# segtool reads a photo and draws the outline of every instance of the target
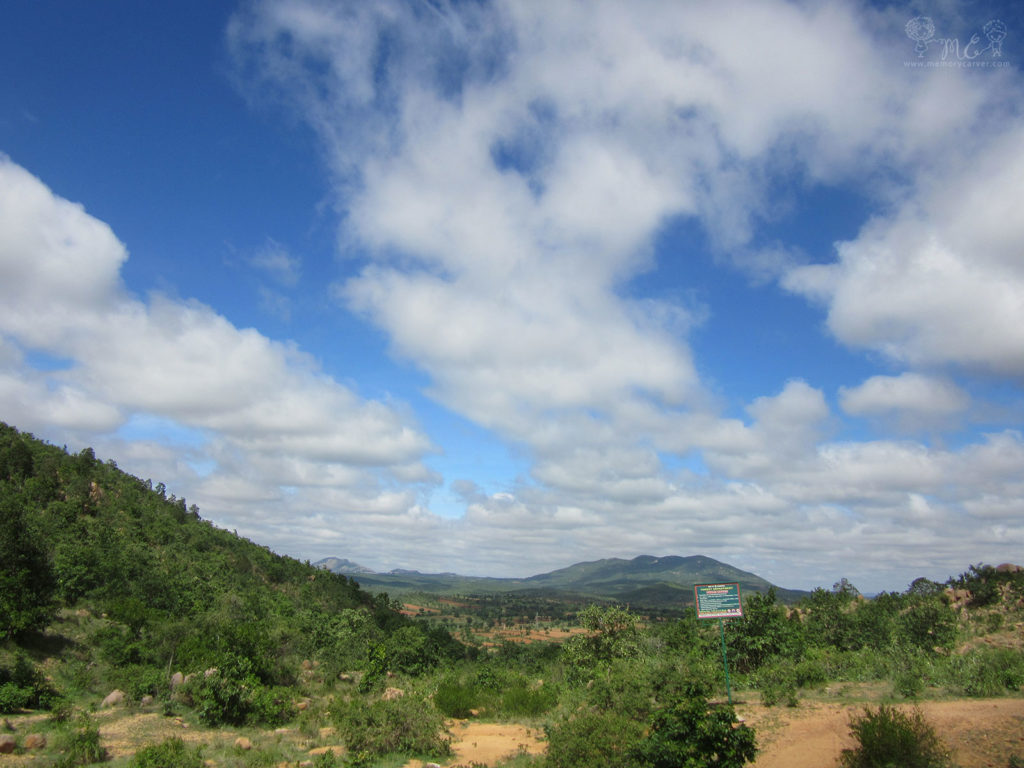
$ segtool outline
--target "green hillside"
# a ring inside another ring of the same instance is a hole
[[[279,719],[272,702],[286,700],[272,691],[295,683],[304,661],[338,672],[367,666],[370,648],[397,660],[403,653],[415,657],[411,664],[426,666],[467,653],[445,630],[417,625],[399,614],[385,595],[372,596],[351,579],[278,554],[201,519],[199,510],[157,485],[120,471],[113,462],[100,462],[89,448],[75,455],[0,423],[0,639],[8,649],[0,654],[0,680],[25,650],[41,659],[74,647],[58,686],[77,693],[123,690],[135,698],[164,691],[171,672],[194,673],[213,668],[228,670],[250,699],[209,711],[213,720]]]
[[[693,585],[701,583],[738,582],[744,595],[765,594],[774,586],[761,577],[705,556],[671,557],[640,556],[629,560],[616,558],[580,563],[550,572],[521,579],[504,579],[460,576],[455,574],[428,574],[406,571],[383,574],[351,574],[363,587],[372,590],[386,590],[392,594],[415,592],[434,594],[504,594],[576,601],[588,599],[626,603],[637,608],[671,608],[694,604]],[[785,603],[794,603],[807,596],[808,592],[774,587],[778,598]],[[330,569],[330,559],[315,564]]]

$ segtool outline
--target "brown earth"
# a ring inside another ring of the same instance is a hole
[[[754,768],[817,768],[836,765],[842,750],[856,745],[848,730],[850,718],[863,712],[863,705],[822,702],[802,702],[797,708],[767,708],[756,705],[736,705],[737,713],[756,730],[759,752]],[[1009,758],[1014,755],[1024,758],[1024,698],[988,699],[920,702],[919,707],[926,721],[934,727],[941,740],[951,750],[953,762],[960,768],[1006,768]],[[913,705],[900,705],[899,709],[912,710]]]
[[[803,700],[797,708],[776,707],[768,708],[756,703],[737,702],[736,711],[756,732],[759,752],[754,768],[828,768],[836,765],[842,749],[855,745],[849,734],[849,719],[863,711],[863,704]],[[1024,697],[920,702],[920,710],[952,753],[953,762],[960,768],[1006,768],[1011,755],[1024,758]],[[173,735],[191,743],[231,745],[239,734],[233,731],[192,728],[185,722],[153,712],[132,714],[120,709],[95,714],[102,742],[113,758],[128,755],[145,745],[158,743]],[[454,755],[440,763],[445,766],[496,765],[504,758],[524,752],[539,755],[545,748],[541,730],[520,725],[469,721],[450,722]],[[278,742],[290,743],[311,754],[331,743],[331,731],[322,732],[319,739],[310,739],[292,728],[261,733],[245,732],[257,747]],[[42,723],[43,716],[12,717],[20,741]],[[29,754],[0,756],[0,767],[38,765],[39,757]],[[422,768],[423,762],[412,760],[404,768]],[[899,705],[910,711],[913,705]]]
[[[490,766],[495,765],[505,758],[523,753],[540,754],[545,751],[545,744],[542,740],[542,731],[515,724],[483,723],[464,721],[456,721],[449,726],[453,737],[452,746],[455,755],[442,763],[446,766],[468,766],[475,763]],[[421,768],[425,764],[418,760],[411,760],[405,764],[404,768]]]

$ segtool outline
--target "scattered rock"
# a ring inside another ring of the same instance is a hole
[[[404,690],[393,687],[387,687],[382,696],[382,700],[389,701],[403,697],[405,694]]]
[[[212,667],[205,670],[204,675],[205,678],[208,678],[214,675],[218,674],[219,670],[215,667]]]
[[[16,745],[16,741],[15,737],[9,734],[2,734],[0,737],[0,754],[9,754],[14,752]]]
[[[244,751],[248,751],[252,749],[252,743],[249,738],[240,736],[235,740],[234,744],[235,748]]]
[[[24,747],[27,749],[41,749],[46,747],[47,741],[45,735],[37,733],[33,733],[26,736],[24,742]]]
[[[336,756],[343,756],[345,753],[345,747],[336,745],[334,746],[329,746],[317,747],[309,750],[308,754],[313,755],[317,755],[329,752],[333,753]]]
[[[309,708],[311,702],[307,699],[302,699],[295,703],[295,706],[298,711],[304,711]]]
[[[424,764],[423,768],[441,768],[440,764],[434,763],[428,763]]]
[[[141,706],[147,706],[151,705],[154,701],[154,696],[147,694],[141,698],[140,703]]]
[[[355,681],[353,676],[349,674],[345,673],[341,673],[338,678],[340,682],[347,683],[354,683]]]
[[[112,707],[123,703],[125,698],[124,692],[117,689],[115,689],[108,694],[101,702],[101,707]]]

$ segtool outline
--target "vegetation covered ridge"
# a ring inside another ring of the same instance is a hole
[[[439,594],[502,594],[551,598],[575,602],[582,599],[626,603],[641,608],[660,609],[692,605],[694,601],[693,586],[699,583],[735,582],[740,584],[743,594],[766,593],[773,588],[779,600],[787,604],[794,603],[810,594],[806,591],[781,588],[754,574],[706,556],[696,555],[686,557],[642,555],[631,559],[611,558],[579,563],[553,571],[524,578],[496,578],[464,576],[453,573],[429,574],[405,570],[376,573],[342,558],[324,558],[313,565],[355,577],[363,587],[372,591],[385,590],[394,595],[412,592]]]

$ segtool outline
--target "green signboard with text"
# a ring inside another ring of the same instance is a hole
[[[694,586],[698,619],[711,619],[738,618],[743,616],[739,587],[739,583],[726,583],[724,584],[699,584]]]

